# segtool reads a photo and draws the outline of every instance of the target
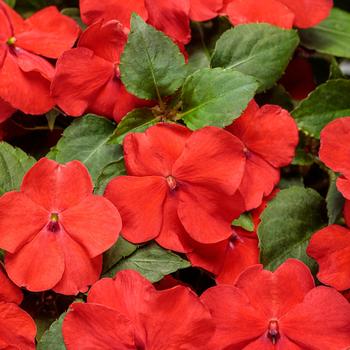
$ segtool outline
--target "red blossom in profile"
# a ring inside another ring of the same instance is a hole
[[[106,199],[92,194],[93,186],[89,173],[82,163],[74,161],[61,165],[54,161],[42,158],[28,172],[24,177],[20,191],[9,192],[0,197],[0,247],[6,251],[5,262],[6,270],[9,276],[18,286],[25,287],[31,291],[42,291],[52,289],[61,294],[76,294],[87,290],[87,286],[93,284],[100,276],[102,265],[102,253],[108,249],[117,239],[121,228],[121,222],[119,214],[115,207]]]
[[[253,0],[226,0],[224,9],[222,12],[228,15],[231,23],[235,25],[260,22],[269,23],[286,29],[290,29],[294,26],[300,28],[308,28],[316,25],[328,17],[333,6],[333,0],[263,0],[259,1]]]
[[[107,22],[99,21],[90,26],[81,36],[78,43],[78,47],[67,51],[58,59],[56,67],[56,72],[51,88],[52,95],[59,107],[68,114],[72,116],[79,116],[87,112],[105,116],[120,121],[124,115],[134,108],[149,105],[149,102],[141,100],[127,92],[120,79],[119,67],[120,57],[127,40],[127,30],[118,22],[113,20]]]
[[[89,25],[96,21],[101,19],[108,20],[114,19],[120,21],[124,26],[129,27],[131,14],[135,12],[143,18],[148,23],[166,34],[179,44],[186,44],[191,40],[190,23],[190,19],[196,21],[203,21],[211,19],[217,16],[222,7],[223,0],[134,0],[130,1],[108,0],[101,1],[95,0],[80,0],[80,5],[81,15],[84,22]]]
[[[101,350],[110,349],[112,343],[114,349],[122,350],[149,349],[159,350],[163,349],[172,350],[184,349],[189,350],[205,349],[209,350],[218,348],[206,346],[214,331],[214,327],[209,311],[200,301],[196,294],[186,287],[182,286],[177,286],[167,290],[157,291],[151,283],[136,272],[128,270],[118,273],[114,279],[106,278],[99,281],[91,288],[88,297],[88,303],[78,303],[72,304],[68,313],[63,322],[63,336],[67,350],[83,350],[92,349]]]
[[[28,19],[24,20],[2,0],[0,0],[0,99],[5,101],[14,109],[18,109],[28,114],[42,114],[47,112],[55,105],[50,93],[50,83],[54,74],[54,67],[43,57],[56,59],[65,51],[73,46],[80,32],[79,27],[75,21],[63,15],[54,7],[49,7],[37,12]],[[0,114],[4,103],[0,101]],[[0,118],[5,119],[4,115],[11,115],[9,111]]]
[[[218,349],[280,350],[315,349],[334,350],[347,349],[350,345],[350,303],[339,293],[335,289],[323,286],[315,287],[313,278],[308,268],[301,262],[290,258],[274,272],[264,270],[260,264],[249,268],[240,275],[234,285],[222,285],[210,288],[202,295],[201,299],[209,308],[216,324],[216,332],[212,341]]]
[[[246,164],[243,178],[236,196],[240,196],[244,202],[246,210],[250,210],[259,206],[262,202],[263,197],[269,195],[280,180],[280,172],[279,168],[290,164],[294,156],[296,147],[299,139],[297,125],[289,112],[278,106],[272,105],[264,105],[261,109],[253,99],[243,114],[230,125],[226,129],[241,140],[245,147]]]
[[[34,322],[29,315],[17,306],[22,301],[23,297],[21,290],[10,281],[5,274],[0,265],[0,349],[12,349],[35,350],[35,343],[36,327]]]
[[[128,240],[135,243],[145,242],[154,239],[163,247],[181,252],[189,252],[192,248],[192,241],[204,243],[215,243],[231,237],[231,223],[242,211],[237,212],[237,203],[231,199],[241,181],[245,160],[242,143],[234,136],[224,130],[214,127],[208,127],[192,132],[181,125],[161,123],[150,128],[144,133],[129,134],[124,140],[124,154],[128,176],[120,176],[112,180],[106,188],[105,196],[113,202],[121,213],[123,224],[123,236]]]
[[[350,150],[350,117],[336,119],[331,122],[321,131],[319,156],[322,162],[323,162],[334,171],[341,173],[337,180],[337,187],[346,199],[350,200],[350,165],[348,157]]]

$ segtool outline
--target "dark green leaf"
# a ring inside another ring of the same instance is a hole
[[[101,173],[97,179],[95,186],[95,191],[94,191],[96,194],[103,195],[103,194],[108,183],[114,178],[121,175],[126,175],[126,171],[124,162],[124,158],[120,160],[109,164],[103,169]]]
[[[236,226],[241,227],[247,231],[252,232],[254,231],[254,225],[251,214],[249,213],[242,213],[239,218],[235,219],[232,223],[232,225]]]
[[[110,143],[117,143],[121,144],[123,141],[125,136],[130,133],[135,132],[143,132],[149,127],[156,124],[160,119],[160,117],[155,117],[151,109],[145,108],[139,108],[141,109],[136,109],[128,113],[121,121],[118,125],[113,136],[110,141]]]
[[[131,20],[131,30],[120,64],[121,78],[128,91],[141,98],[148,99],[161,100],[161,96],[167,96],[173,94],[182,84],[186,76],[187,69],[185,63],[184,57],[177,46],[173,43],[171,39],[153,27],[145,23],[142,18],[133,13]]]
[[[232,123],[233,120],[239,117],[249,102],[253,98],[258,85],[254,78],[233,70],[218,68],[213,69],[205,68],[198,71],[188,77],[183,87],[182,95],[183,109],[181,116],[189,128],[196,129],[209,125],[213,126],[224,127]]]
[[[35,159],[29,156],[24,152],[20,149],[12,146],[5,142],[0,142],[0,196],[6,192],[19,189],[20,185],[25,174],[35,163]]]
[[[269,24],[247,24],[245,25],[239,25],[225,32],[217,42],[211,63],[213,67],[217,67],[232,68],[248,75],[254,76],[259,83],[259,90],[262,91],[272,87],[285,70],[299,42],[298,34],[292,30],[285,30]]]
[[[189,267],[190,263],[179,256],[169,251],[162,248],[154,243],[148,245],[138,249],[131,255],[124,259],[123,259],[104,275],[106,277],[114,277],[118,271],[130,269],[135,270],[142,274],[145,277],[152,282],[156,282],[160,280],[165,276],[178,270]]]
[[[331,176],[330,177],[330,184],[326,198],[327,206],[327,210],[329,221],[328,220],[329,225],[335,224],[341,217],[343,212],[343,208],[345,201],[344,197],[342,195],[338,190],[336,186],[336,182],[337,178],[336,174],[330,172]]]
[[[302,45],[310,49],[313,49],[319,52],[341,57],[350,58],[350,13],[337,8],[333,8],[329,17],[316,26],[308,29],[302,30],[300,32],[301,41]]]
[[[41,338],[37,345],[37,350],[65,350],[66,348],[64,344],[62,333],[62,324],[66,313],[63,313],[58,320],[56,320],[44,334]]]
[[[109,144],[109,140],[113,133],[115,128],[114,123],[107,119],[90,114],[75,120],[64,132],[62,137],[59,141],[54,150],[51,151],[49,155],[53,155],[56,161],[63,163],[73,160],[78,160],[84,163],[91,175],[95,183],[104,167],[113,162],[121,160],[123,156],[122,148],[118,145]]]
[[[300,104],[292,113],[293,116],[297,122],[300,129],[304,131],[308,135],[318,138],[320,137],[320,132],[328,123],[337,118],[348,116],[350,115],[350,80],[340,79],[335,80],[331,80],[319,86],[304,100]]]
[[[80,27],[84,30],[86,27],[86,25],[82,22],[79,8],[73,7],[67,8],[69,7],[62,9],[61,13],[66,16],[70,17],[76,21]]]
[[[14,8],[16,4],[16,0],[5,0],[5,1],[10,7]]]
[[[299,187],[291,187],[280,191],[277,195],[268,205],[261,216],[261,222],[258,228],[258,235],[260,243],[260,259],[265,268],[270,270],[274,270],[288,258],[295,258],[300,260],[307,264],[312,269],[316,266],[313,260],[307,256],[306,250],[311,235],[326,224],[321,214],[325,208],[324,200],[314,189]]]

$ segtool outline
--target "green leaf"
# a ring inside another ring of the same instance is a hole
[[[84,163],[91,175],[95,183],[105,166],[113,162],[120,161],[123,157],[123,152],[121,146],[109,144],[109,140],[113,133],[115,128],[115,124],[109,120],[92,114],[89,114],[81,118],[75,120],[64,132],[62,137],[59,141],[54,150],[50,152],[58,162],[65,163],[72,160],[78,160]]]
[[[97,179],[94,192],[99,195],[103,195],[106,187],[109,182],[114,178],[121,175],[126,175],[126,171],[124,162],[124,158],[120,160],[109,164],[104,168],[103,169],[101,173]]]
[[[5,1],[10,7],[14,8],[16,4],[16,0],[5,0]]]
[[[239,218],[235,219],[232,223],[233,226],[237,226],[242,228],[246,230],[246,231],[253,232],[254,230],[254,225],[251,214],[249,213],[242,213]]]
[[[179,256],[171,252],[162,248],[154,243],[153,243],[138,249],[131,255],[124,259],[123,259],[104,275],[104,277],[114,277],[118,271],[130,269],[135,270],[142,274],[146,278],[152,282],[156,282],[160,280],[165,276],[178,270],[189,267],[190,263]]]
[[[330,171],[330,185],[327,194],[326,198],[328,218],[329,218],[328,223],[330,225],[337,223],[337,222],[341,217],[343,213],[343,208],[345,201],[344,197],[342,195],[338,190],[336,186],[336,182],[337,178],[336,174]]]
[[[171,39],[153,27],[145,23],[142,18],[133,13],[131,20],[131,31],[128,37],[128,41],[122,56],[120,64],[121,78],[128,91],[141,98],[148,99],[156,99],[161,100],[161,96],[167,96],[172,94],[182,85],[185,78],[187,70],[184,57],[177,46],[173,43]]]
[[[209,125],[213,126],[224,127],[231,124],[233,120],[239,117],[253,97],[258,86],[254,78],[233,70],[218,68],[212,69],[208,68],[204,68],[189,76],[185,82],[182,93],[183,111],[179,116],[183,119],[188,127],[192,129],[197,129]]]
[[[301,44],[306,47],[320,52],[340,57],[350,58],[350,13],[337,8],[333,8],[329,17],[317,25],[311,28],[303,30],[300,30]]]
[[[239,25],[225,32],[217,42],[215,50],[211,61],[212,67],[221,67],[234,69],[249,75],[254,76],[259,83],[259,90],[262,91],[272,87],[285,70],[299,42],[297,32],[293,30],[285,30],[269,24],[247,24],[245,25]]]
[[[313,189],[296,186],[281,190],[273,200],[268,205],[261,216],[261,222],[258,228],[258,235],[260,243],[260,259],[265,268],[270,270],[274,270],[288,258],[295,258],[300,260],[307,264],[312,270],[316,266],[314,261],[306,255],[306,251],[311,235],[325,225],[326,223],[322,216],[325,205],[324,199]]]
[[[6,192],[19,189],[20,185],[25,174],[34,164],[36,162],[34,158],[29,156],[24,152],[20,149],[12,146],[5,142],[0,142],[0,196]]]
[[[139,108],[141,109],[136,109],[128,113],[121,121],[118,125],[111,139],[110,138],[110,143],[117,143],[121,144],[127,134],[135,132],[143,132],[149,127],[156,124],[160,119],[160,117],[155,117],[151,109],[145,108]]]
[[[131,243],[127,241],[123,238],[120,236],[118,240],[108,251],[104,253],[103,260],[103,273],[107,272],[122,259],[127,257],[134,253],[136,249],[138,249],[139,246]]]
[[[59,319],[52,323],[52,324],[48,330],[44,333],[37,345],[37,350],[65,350],[66,348],[64,344],[64,342],[62,332],[62,324],[66,313],[63,313],[60,317]]]
[[[69,7],[71,8],[65,8],[61,10],[61,12],[62,14],[72,18],[73,19],[74,19],[83,30],[86,29],[87,26],[83,23],[81,19],[80,12],[79,8],[73,7]]]
[[[340,79],[335,80],[331,80],[319,86],[304,100],[300,104],[292,113],[293,116],[298,124],[299,128],[307,134],[319,139],[321,130],[332,120],[350,115],[350,80]]]

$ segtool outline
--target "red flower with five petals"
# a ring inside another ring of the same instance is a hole
[[[124,141],[125,162],[128,176],[120,176],[112,180],[106,188],[105,196],[113,202],[121,213],[123,224],[123,236],[131,242],[139,243],[154,239],[163,247],[181,252],[191,251],[191,240],[203,243],[216,243],[231,236],[231,223],[237,214],[232,196],[240,183],[245,162],[242,143],[234,136],[224,130],[214,127],[208,127],[192,132],[181,125],[161,123],[148,129],[145,133],[136,133],[128,135]]]
[[[347,349],[350,345],[350,305],[346,299],[334,289],[322,286],[315,287],[313,278],[308,268],[301,262],[290,258],[274,272],[263,270],[261,265],[250,267],[239,276],[234,286],[228,285],[221,285],[209,289],[201,296],[201,300],[208,306],[216,323],[216,331],[213,341],[217,349],[246,350],[290,350],[313,349],[334,350]]]
[[[0,1],[0,99],[4,100],[15,109],[18,109],[28,114],[42,114],[47,112],[55,105],[50,93],[50,83],[54,74],[54,68],[43,56],[49,58],[56,58],[73,46],[80,32],[79,27],[75,21],[63,15],[54,7],[48,7],[36,13],[25,21],[13,10],[1,0]]]
[[[189,288],[182,286],[177,286],[167,290],[157,291],[151,283],[136,272],[130,270],[119,272],[114,279],[106,278],[99,281],[91,288],[88,297],[88,304],[76,303],[72,305],[63,323],[63,336],[67,350],[83,350],[88,349],[103,350],[111,348],[121,350],[148,349],[159,349],[176,350],[181,349],[192,350],[205,349],[209,350],[218,348],[206,346],[214,331],[214,326],[209,312],[196,295]]]
[[[0,197],[0,247],[8,252],[5,257],[5,267],[10,278],[19,286],[25,287],[31,291],[42,291],[50,289],[63,294],[76,294],[80,291],[84,291],[99,278],[102,267],[102,253],[116,242],[121,228],[121,221],[118,211],[107,199],[92,194],[93,186],[89,173],[82,163],[74,161],[61,165],[54,161],[43,158],[34,165],[24,177],[20,191],[9,192]]]

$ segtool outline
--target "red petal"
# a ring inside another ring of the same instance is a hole
[[[56,74],[51,86],[51,93],[57,104],[68,114],[72,116],[79,116],[88,110],[95,111],[108,111],[108,116],[112,117],[115,101],[114,95],[118,90],[118,85],[114,81],[115,76],[114,65],[110,62],[97,56],[89,49],[81,47],[67,51],[58,59],[56,69]],[[106,99],[104,88],[111,95]],[[101,99],[100,94],[103,96]]]
[[[23,299],[23,295],[20,289],[11,281],[9,279],[5,273],[2,267],[0,267],[0,302],[3,302],[19,304],[21,303]]]
[[[10,8],[1,1],[0,4],[0,42],[6,42],[9,38],[13,36],[13,28],[11,24],[10,18],[7,9]]]
[[[90,258],[87,251],[79,244],[71,238],[69,234],[61,231],[59,235],[58,240],[64,255],[64,271],[62,277],[59,281],[52,289],[57,293],[69,295],[75,295],[81,292],[83,293],[87,292],[89,286],[96,282],[101,274],[102,266],[102,255],[98,256],[93,259]]]
[[[154,176],[139,177],[121,176],[112,180],[108,185],[106,189],[105,195],[118,209],[121,215],[123,224],[122,235],[129,241],[136,243],[144,242],[152,239],[158,236],[160,232],[163,219],[163,205],[168,189],[165,179]]]
[[[16,110],[9,104],[0,98],[0,123],[4,122],[6,120],[11,117],[11,116]]]
[[[206,21],[218,16],[220,10],[222,9],[223,5],[223,0],[190,0],[190,16],[191,20],[196,21]]]
[[[192,184],[204,186],[233,195],[236,191],[242,179],[244,169],[245,159],[243,151],[243,145],[240,140],[234,137],[224,130],[214,127],[206,127],[192,133],[187,141],[184,150],[179,159],[175,163],[172,174],[177,180],[186,182],[188,184]]]
[[[94,52],[95,55],[100,57],[115,64],[119,63],[121,55],[124,49],[127,39],[127,35],[124,26],[119,22],[115,20],[107,22],[103,22],[102,20],[93,24],[84,31],[80,38],[78,43],[78,47],[84,47],[89,49]]]
[[[108,20],[115,19],[122,23],[125,26],[129,28],[130,26],[130,18],[133,11],[146,20],[147,18],[147,11],[145,7],[144,0],[126,0],[122,1],[116,0],[105,0],[101,1],[97,0],[80,0],[80,9],[82,18],[84,22],[89,25],[96,21],[101,19]]]
[[[36,327],[34,322],[30,316],[16,305],[11,303],[0,303],[0,345],[1,349],[6,349],[10,350],[14,349],[29,350],[35,350],[35,343]]]
[[[80,32],[80,29],[77,23],[72,19],[61,14],[56,7],[50,6],[37,12],[25,21],[26,28],[24,32],[15,33],[16,41],[16,46],[17,46],[37,54],[51,58],[57,58],[65,51],[71,48],[74,44]]]
[[[3,65],[3,66],[0,70],[0,97],[15,108],[20,110],[27,114],[43,114],[53,108],[54,102],[50,94],[50,82],[42,75],[42,71],[37,71],[38,69],[37,62],[29,62],[25,65],[21,58],[17,58],[16,55],[20,55],[20,51],[13,53],[8,53]],[[32,68],[36,67],[34,71],[29,72],[23,71],[30,67]],[[44,64],[42,59],[43,67],[46,71],[48,63]],[[16,84],[12,83],[16,80]],[[20,65],[24,68],[23,70]]]
[[[350,305],[346,299],[339,293],[333,289],[322,286],[315,288],[308,293],[302,303],[298,304],[291,310],[279,321],[280,327],[288,338],[300,345],[302,349],[307,348],[336,350],[343,349],[347,349],[350,343]]]
[[[174,40],[184,44],[186,44],[190,41],[191,37],[189,13],[190,13],[190,0],[144,0],[146,8],[148,12],[148,23],[152,25],[157,29],[163,32]]]
[[[345,200],[345,202],[343,212],[344,217],[346,225],[349,227],[350,227],[350,202],[349,200]]]
[[[123,145],[127,170],[129,175],[142,176],[155,175],[167,177],[172,174],[172,169],[176,161],[180,156],[184,149],[186,141],[191,135],[191,130],[177,124],[160,123],[148,129],[143,133],[133,133],[126,136]]]
[[[226,12],[232,24],[236,25],[243,24],[261,22],[269,23],[284,28],[289,29],[293,27],[294,15],[290,9],[276,0],[266,0],[262,1],[250,0],[232,0],[226,8]]]
[[[42,158],[32,167],[24,177],[21,188],[24,193],[34,201],[52,213],[58,213],[79,203],[92,193],[93,189],[92,181],[87,169],[80,161],[71,161],[64,165],[52,160],[46,158]]]
[[[350,183],[349,179],[343,176],[339,176],[337,179],[336,184],[338,189],[343,195],[346,199],[350,199]]]
[[[11,29],[10,28],[11,35],[20,31],[24,30],[25,26],[25,23],[21,16],[14,10],[9,6],[2,0],[0,0],[0,12],[4,12],[7,18],[8,23],[5,26],[10,25]],[[9,32],[7,31],[3,34],[8,34]],[[3,33],[2,29],[0,32]]]
[[[0,197],[0,247],[5,250],[11,253],[15,253],[22,246],[33,239],[36,234],[45,226],[49,218],[49,213],[44,209],[22,193],[16,192],[9,192]]]
[[[350,167],[347,156],[350,152],[350,117],[336,119],[329,123],[321,132],[321,141],[319,155],[320,159],[330,168],[334,171],[342,173],[346,175],[350,176]]]
[[[253,152],[259,155],[265,160],[275,167],[281,167],[290,164],[294,156],[296,147],[299,141],[298,134],[298,129],[296,124],[289,112],[278,106],[272,105],[265,105],[257,111],[252,113],[251,107],[245,111],[240,118],[234,121],[227,129],[242,141],[249,151]]]
[[[98,256],[107,250],[117,241],[122,225],[121,218],[118,211],[113,204],[103,197],[90,195],[78,204],[65,210],[60,217],[60,221],[64,228],[71,238],[72,238],[82,246],[83,246],[91,258]]]
[[[338,225],[331,225],[319,231],[313,235],[307,250],[308,255],[315,259],[319,265],[319,272],[317,276],[320,281],[339,290],[343,290],[350,289],[350,231]]]
[[[133,327],[128,319],[116,311],[100,305],[94,304],[73,303],[70,308],[64,320],[62,330],[64,340],[67,350],[89,350],[87,349],[101,350],[110,349],[112,346],[119,350],[135,350],[134,335],[134,331]]]
[[[25,287],[29,290],[35,292],[48,290],[54,287],[62,277],[64,270],[64,256],[61,248],[58,242],[56,234],[47,230],[46,225],[36,236],[35,238],[24,246],[14,254],[7,254],[5,258],[5,264],[6,270],[11,280],[21,287]]]
[[[294,25],[300,28],[306,28],[311,27],[316,25],[320,22],[328,17],[333,6],[333,0],[297,0],[299,1],[291,0],[277,0],[285,5],[293,12],[295,16]]]

